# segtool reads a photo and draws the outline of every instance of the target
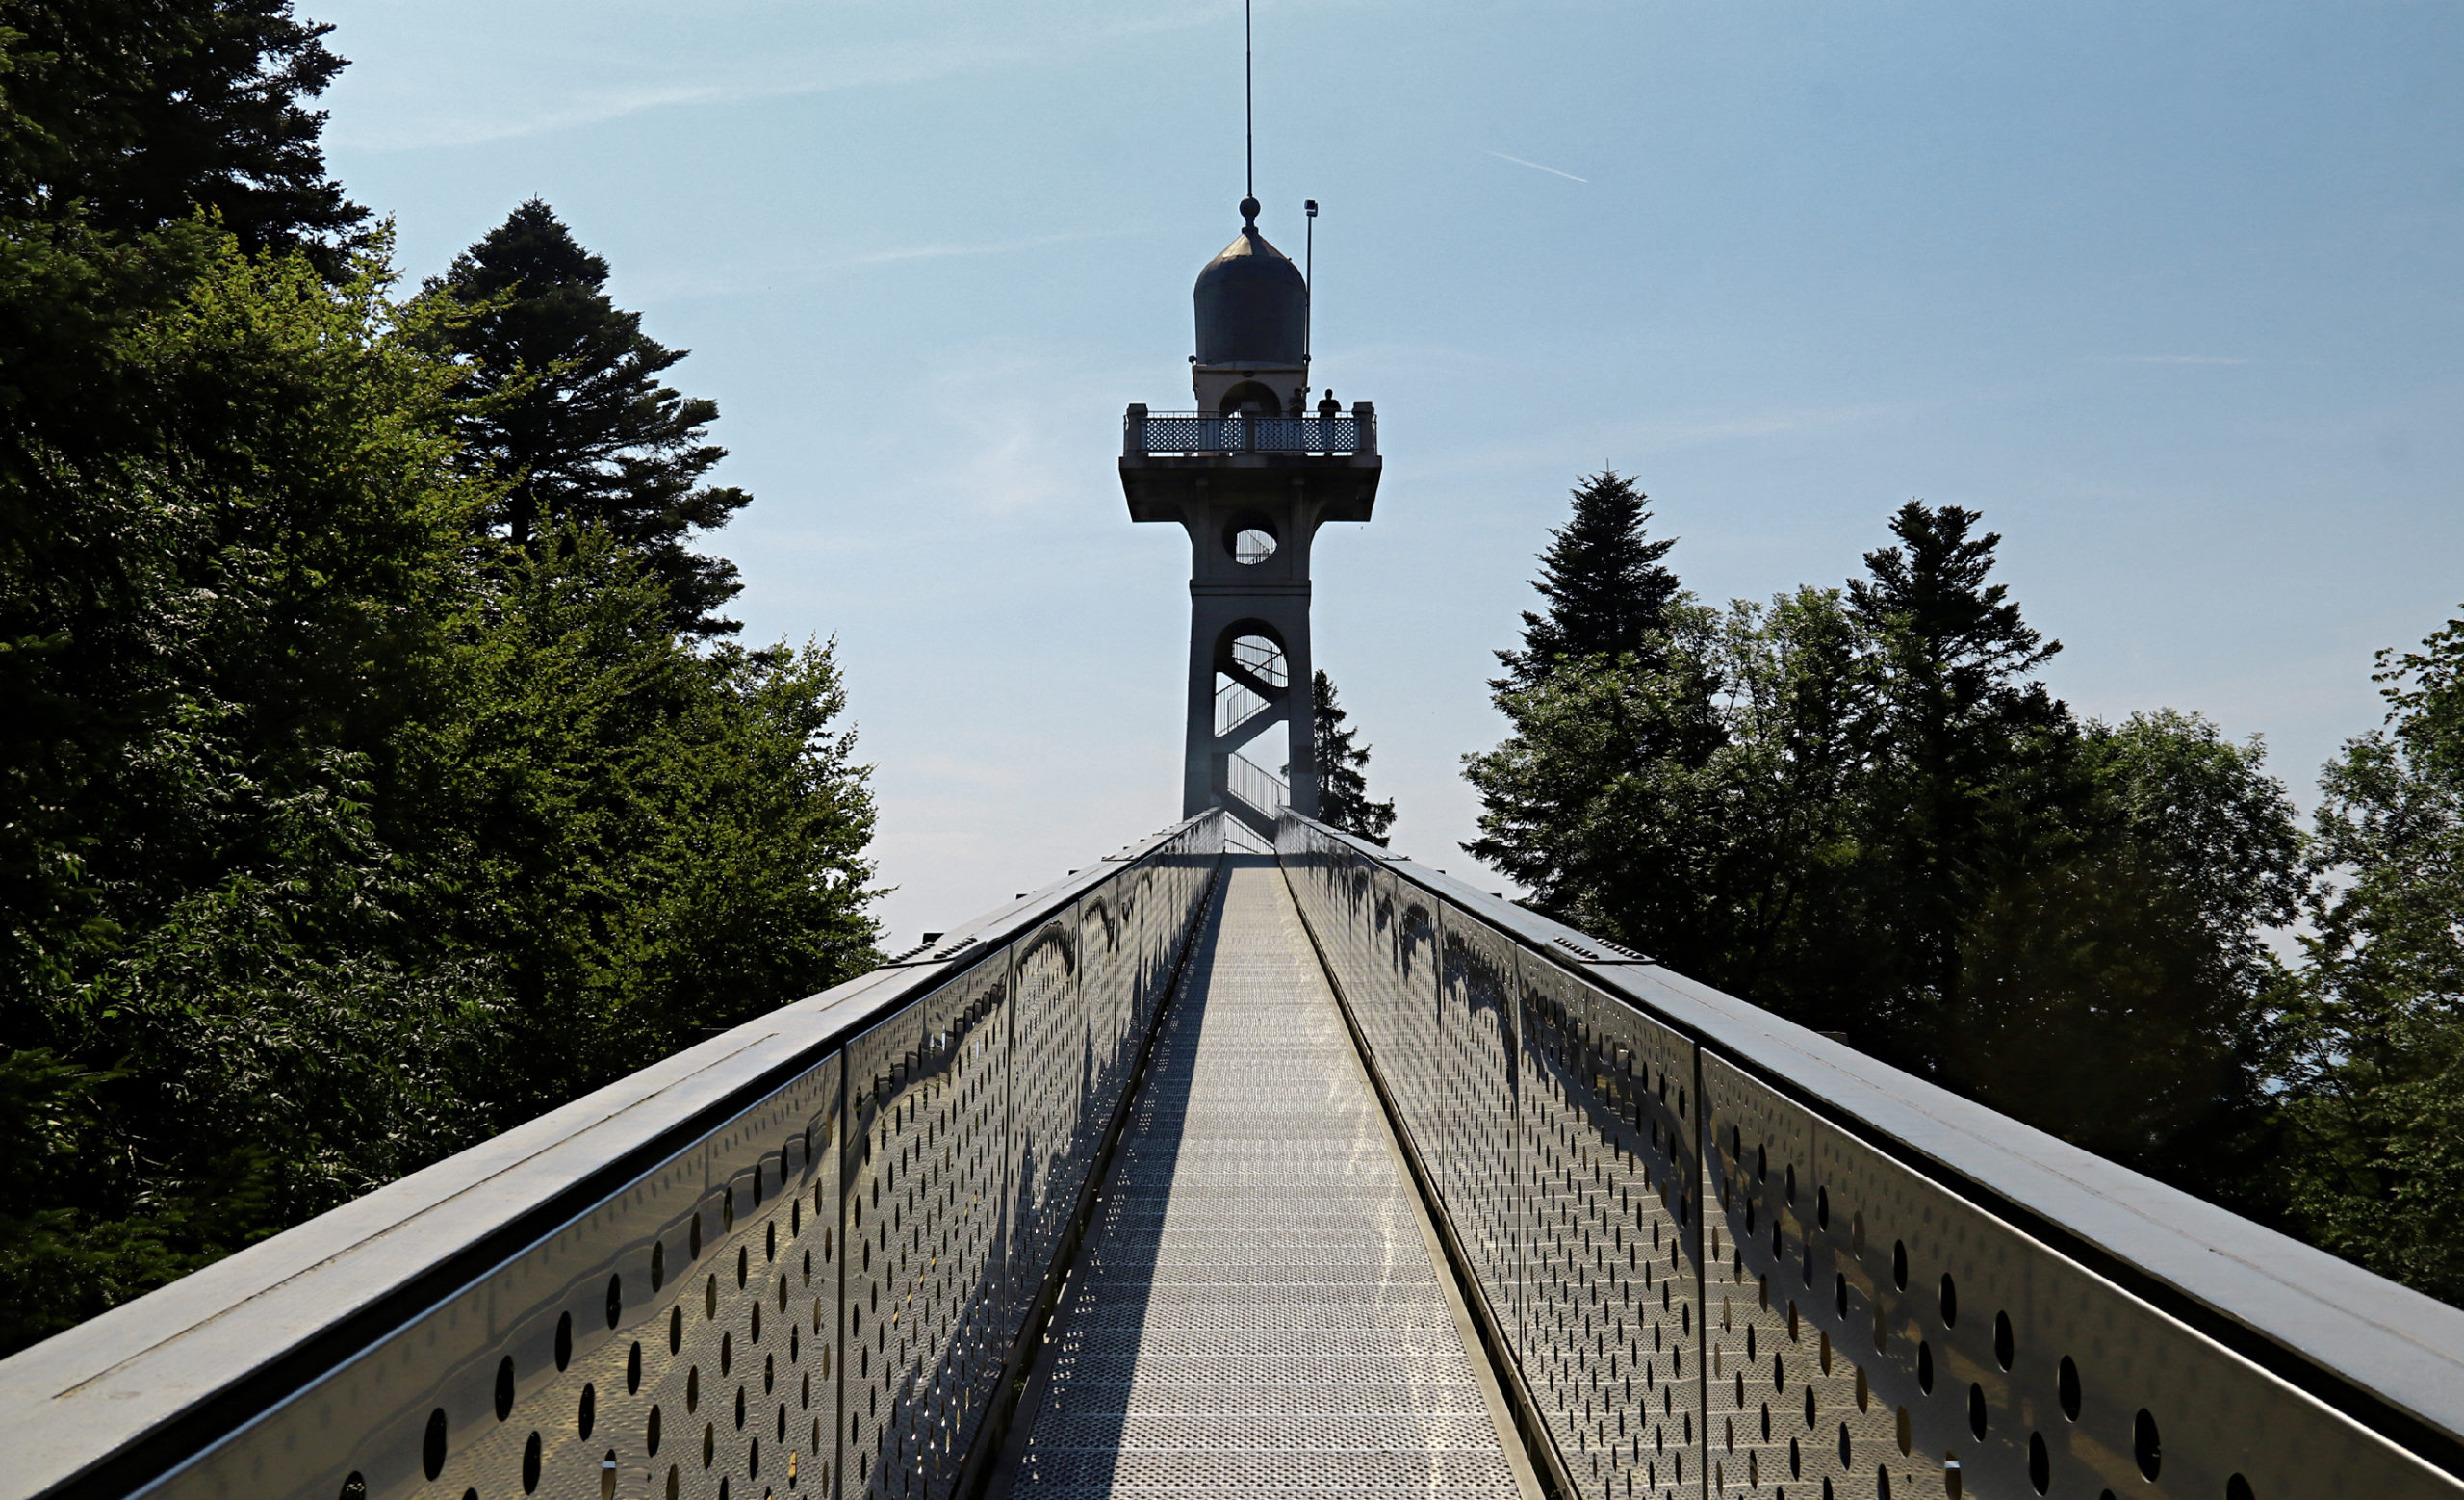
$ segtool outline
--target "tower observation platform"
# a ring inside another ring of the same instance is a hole
[[[842,986],[802,998],[0,1361],[0,1496],[258,1500],[1067,1500],[1345,1495],[1555,1500],[2464,1500],[2464,1313],[2076,1149],[1670,970],[1319,821],[1310,717],[1309,551],[1320,525],[1370,519],[1381,474],[1374,408],[1309,401],[1307,287],[1244,204],[1244,231],[1199,276],[1193,413],[1127,412],[1118,472],[1133,520],[1179,522],[1192,538],[1190,692],[1182,817]]]

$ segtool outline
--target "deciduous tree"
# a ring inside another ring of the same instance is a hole
[[[2416,652],[2381,654],[2379,674],[2389,706],[2386,727],[2349,742],[2322,776],[2302,970],[2287,990],[2288,1017],[2279,1074],[2288,1099],[2288,1170],[2295,1225],[2325,1247],[2448,1301],[2464,1304],[2464,1243],[2453,1230],[2464,1210],[2464,618],[2432,633]]]

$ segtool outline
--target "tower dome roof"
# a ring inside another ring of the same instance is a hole
[[[1309,293],[1300,270],[1263,237],[1254,223],[1260,207],[1254,198],[1244,198],[1241,207],[1245,222],[1238,237],[1201,270],[1194,290],[1197,362],[1201,365],[1259,364],[1297,366],[1304,362]]]

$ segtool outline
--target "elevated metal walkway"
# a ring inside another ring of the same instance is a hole
[[[1537,1492],[1500,1393],[1280,870],[1271,858],[1229,855],[1180,990],[1168,1006],[1147,1073],[1019,1416],[1016,1439],[993,1488],[1022,1500],[1084,1500],[1088,1496],[1399,1492],[1515,1500]]]
[[[1027,1500],[1350,1494],[1600,1500],[2293,1500],[2321,1494],[2464,1500],[2464,1313],[2070,1147],[1634,955],[1287,811],[1266,856],[1225,852],[1238,825],[1219,807],[1107,857],[842,987],[792,1003],[0,1362],[0,1495],[219,1500]]]

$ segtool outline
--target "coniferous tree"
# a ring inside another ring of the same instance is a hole
[[[2169,712],[2083,727],[2031,677],[2053,651],[1990,576],[1998,537],[1978,533],[1974,512],[1910,504],[1891,519],[1896,544],[1868,554],[1866,575],[1844,589],[1811,589],[1716,612],[1680,597],[1643,652],[1564,659],[1542,680],[1497,694],[1513,733],[1464,767],[1482,798],[1481,836],[1465,848],[1530,888],[1533,905],[1806,1024],[1847,1033],[1858,1047],[2102,1153],[2245,1209],[2268,1210],[2262,1065],[2273,966],[2258,936],[2291,915],[2294,813],[2254,745],[2233,746],[2201,719]]]
[[[640,314],[616,308],[605,292],[607,262],[582,248],[546,202],[531,199],[455,260],[446,275],[427,284],[478,310],[457,336],[454,349],[471,363],[473,394],[485,399],[462,425],[467,450],[512,482],[488,520],[498,533],[530,551],[566,523],[603,527],[640,556],[672,600],[672,628],[699,636],[733,634],[740,626],[714,613],[741,589],[733,563],[688,550],[691,533],[718,529],[752,499],[744,489],[701,482],[728,451],[704,439],[719,409],[709,399],[688,399],[656,378],[689,352],[666,348],[640,330]]]
[[[1855,756],[1848,713],[1857,634],[1837,591],[1805,588],[1764,606],[1741,601],[1723,613],[1680,598],[1645,652],[1570,659],[1531,687],[1496,694],[1512,733],[1495,749],[1465,757],[1465,775],[1481,796],[1480,837],[1462,847],[1529,889],[1532,907],[1638,948],[1682,971],[1770,1003],[1806,917],[1836,897],[1835,862],[1816,853],[1853,845],[1847,836]]]
[[[319,138],[325,116],[301,102],[321,93],[346,63],[323,45],[331,26],[298,20],[285,0],[0,0],[0,54],[4,54],[9,84],[0,108],[0,195],[13,215],[51,220],[73,214],[101,231],[144,232],[211,209],[245,249],[306,247],[329,277],[344,272],[343,242],[367,217],[327,174]]]
[[[1972,534],[1978,512],[1911,501],[1891,517],[1896,545],[1865,554],[1868,577],[1848,583],[1849,608],[1862,634],[1861,699],[1855,728],[1862,762],[1858,887],[1862,918],[1827,962],[1849,987],[1832,1002],[1843,1019],[1824,1023],[1879,1037],[1922,1072],[1937,1073],[1944,1056],[1942,1028],[1961,996],[1964,923],[1991,891],[2044,862],[2072,832],[2058,807],[2077,729],[2066,709],[2028,677],[2062,648],[2026,625],[2004,584],[1987,582],[2001,537]]]
[[[1383,846],[1396,815],[1395,802],[1370,800],[1364,772],[1371,756],[1370,746],[1353,744],[1357,730],[1348,725],[1348,712],[1339,706],[1336,689],[1326,672],[1318,670],[1313,680],[1313,720],[1320,790],[1320,821]]]
[[[1674,538],[1648,539],[1646,499],[1626,477],[1607,468],[1583,479],[1572,492],[1573,513],[1566,527],[1551,530],[1552,543],[1541,558],[1542,576],[1533,584],[1548,602],[1545,613],[1524,612],[1523,647],[1496,653],[1507,675],[1490,685],[1498,689],[1529,687],[1564,659],[1644,650],[1649,634],[1665,624],[1667,608],[1680,593],[1678,580],[1661,562],[1674,544]]]

